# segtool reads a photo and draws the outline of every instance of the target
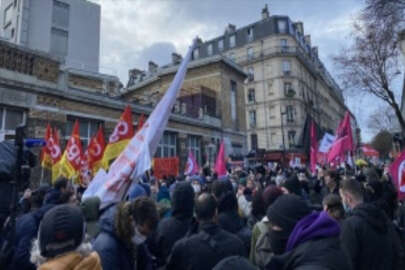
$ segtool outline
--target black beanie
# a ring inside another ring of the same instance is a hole
[[[296,175],[295,175],[286,180],[285,182],[282,186],[286,188],[289,192],[291,194],[301,195],[301,184],[298,179]]]
[[[81,211],[79,207],[64,204],[53,208],[46,213],[43,218],[39,228],[39,246],[41,255],[48,258],[53,257],[66,252],[75,250],[82,242],[84,238],[85,232],[84,219]]]
[[[291,232],[297,222],[304,217],[308,215],[311,211],[306,202],[298,196],[290,194],[286,194],[279,197],[277,199],[267,210],[267,217],[271,223],[281,227],[284,231]]]

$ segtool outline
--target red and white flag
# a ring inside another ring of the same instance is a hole
[[[396,186],[398,194],[398,197],[400,200],[405,199],[405,151],[399,155],[391,165],[390,168],[390,173],[395,186]]]
[[[185,171],[185,175],[193,175],[198,174],[199,170],[199,167],[195,158],[191,150],[190,149],[186,165]]]
[[[336,134],[336,138],[328,154],[328,162],[332,162],[338,159],[342,162],[346,159],[346,152],[353,152],[354,148],[350,118],[350,113],[347,111],[343,120],[340,124],[337,130]]]

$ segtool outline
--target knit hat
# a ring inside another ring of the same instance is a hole
[[[264,191],[262,195],[263,200],[266,208],[272,204],[277,198],[283,194],[282,190],[279,187],[275,186],[268,186]]]
[[[79,207],[64,204],[64,205],[57,206],[47,212],[43,218],[39,228],[39,246],[41,255],[48,258],[53,257],[66,252],[75,250],[83,241],[85,233],[84,218]]]
[[[305,201],[299,197],[291,194],[281,196],[268,208],[267,213],[268,218],[271,223],[281,227],[285,231],[291,232],[298,221],[310,213],[310,209]]]
[[[301,194],[301,185],[297,177],[297,176],[294,175],[287,180],[286,179],[285,183],[281,185],[288,190],[290,194],[302,195]]]

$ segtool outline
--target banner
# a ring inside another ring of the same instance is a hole
[[[319,150],[317,150],[321,153],[328,153],[332,145],[335,140],[336,137],[329,133],[325,133],[325,134],[322,139],[319,146]]]
[[[132,120],[132,115],[131,108],[128,104],[125,109],[113,131],[109,138],[109,142],[105,149],[102,160],[102,165],[105,170],[109,169],[111,161],[117,158],[122,152],[128,144],[130,140],[134,135],[134,130]]]
[[[392,177],[393,182],[397,189],[398,194],[398,198],[401,200],[405,199],[405,151],[399,155],[391,165],[389,170]]]
[[[120,201],[127,191],[132,181],[143,175],[151,166],[151,157],[155,153],[164,131],[166,127],[175,101],[184,79],[191,56],[193,50],[197,41],[194,41],[192,46],[190,47],[177,72],[169,88],[143,126],[130,141],[125,149],[111,165],[108,173],[104,178],[104,184],[96,188],[92,187],[98,183],[92,181],[89,185],[92,191],[97,190],[95,193],[86,191],[83,195],[83,198],[95,195],[101,199],[101,208],[113,202]],[[99,173],[100,178],[104,173]]]
[[[153,168],[154,176],[158,179],[163,179],[163,176],[177,176],[179,173],[179,158],[177,157],[171,157],[169,158],[154,158],[153,161],[154,165]]]
[[[187,161],[184,174],[187,175],[194,175],[199,173],[199,167],[195,158],[191,150],[189,152]]]

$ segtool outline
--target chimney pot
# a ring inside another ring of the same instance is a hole
[[[262,10],[262,20],[264,20],[269,19],[270,14],[269,16],[268,6],[266,3],[265,6]]]
[[[153,74],[156,73],[157,73],[158,65],[152,61],[149,61],[148,66],[148,71]]]

